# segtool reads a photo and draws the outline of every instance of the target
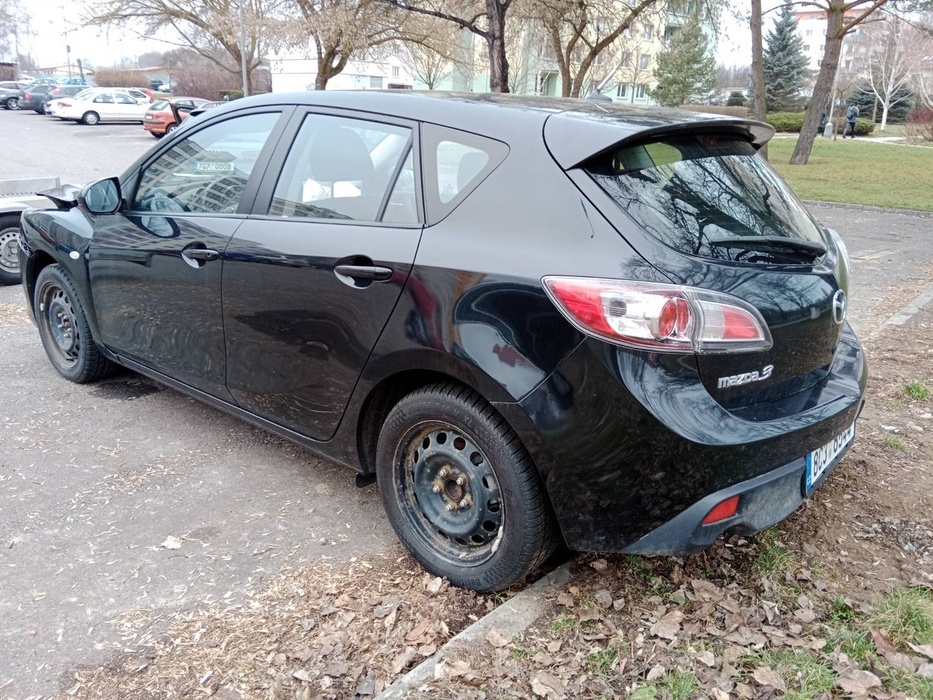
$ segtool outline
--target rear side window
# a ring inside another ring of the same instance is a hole
[[[785,237],[823,243],[819,227],[790,189],[764,159],[758,157],[751,144],[734,135],[696,134],[628,144],[593,159],[583,167],[621,209],[646,231],[665,244],[684,253],[718,259],[741,259],[742,249],[714,244],[730,238],[763,237]]]
[[[315,219],[337,219],[368,222],[381,221],[390,188],[401,173],[412,143],[412,131],[409,127],[330,115],[309,114],[305,119],[290,149],[274,192],[269,214],[273,216]],[[417,221],[417,214],[413,206],[404,222]],[[398,222],[400,213],[396,211],[394,221]]]
[[[424,136],[425,184],[426,206],[429,223],[436,223],[444,218],[470,194],[508,155],[508,148],[504,143],[462,131],[426,124],[423,131]]]

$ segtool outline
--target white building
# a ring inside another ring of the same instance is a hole
[[[413,80],[409,69],[399,57],[390,55],[380,60],[358,61],[350,61],[342,72],[328,81],[327,89],[352,89],[356,90],[379,89],[412,89]],[[317,63],[315,59],[292,56],[283,56],[270,61],[273,92],[281,92],[314,90],[317,73]]]
[[[803,40],[803,51],[808,60],[808,68],[815,72],[819,70],[825,49],[826,35],[828,22],[824,10],[802,10],[795,13],[798,23],[798,32]],[[859,56],[865,51],[860,44],[860,27],[856,27],[852,32],[845,37],[840,58],[839,68],[846,71],[857,69]],[[850,17],[858,16],[854,14]]]

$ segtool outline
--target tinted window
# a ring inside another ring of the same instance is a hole
[[[415,175],[413,161],[413,152],[409,150],[389,198],[382,220],[389,223],[406,223],[411,224],[418,223],[417,201],[415,183]]]
[[[197,131],[173,146],[145,169],[133,205],[134,210],[169,213],[235,213],[247,181],[267,139],[278,118],[278,113],[265,113],[232,118]]]
[[[425,173],[426,201],[429,223],[435,223],[444,218],[478,186],[504,159],[508,153],[508,147],[503,143],[473,134],[432,125],[424,125],[425,141],[424,147],[426,175]]]
[[[399,164],[411,144],[411,130],[405,127],[325,115],[307,115],[290,150],[275,189],[269,214],[280,216],[377,222],[387,189],[397,174]]]
[[[709,258],[732,259],[742,253],[741,249],[710,245],[710,241],[749,236],[777,236],[823,242],[819,227],[789,188],[747,141],[728,135],[702,134],[627,145],[593,160],[584,167],[608,195],[640,226],[664,243],[680,251]]]

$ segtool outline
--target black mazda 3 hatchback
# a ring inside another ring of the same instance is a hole
[[[58,209],[25,213],[21,238],[22,282],[50,361],[64,377],[78,383],[98,380],[119,363],[377,478],[390,524],[423,567],[464,587],[490,591],[511,585],[543,562],[562,539],[572,549],[656,554],[698,552],[723,532],[752,533],[789,515],[822,482],[852,443],[866,384],[866,358],[846,319],[848,256],[840,236],[820,226],[756,151],[773,135],[766,124],[737,118],[544,98],[331,91],[244,99],[210,111],[159,142],[120,177],[51,193]]]

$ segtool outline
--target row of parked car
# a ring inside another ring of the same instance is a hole
[[[86,86],[38,84],[22,85],[12,81],[0,84],[0,105],[7,109],[31,109],[38,113],[91,125],[103,122],[140,122],[149,133],[158,138],[171,131],[193,112],[209,108],[221,103],[190,97],[165,97],[154,102],[151,90],[136,88],[90,88]]]

